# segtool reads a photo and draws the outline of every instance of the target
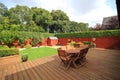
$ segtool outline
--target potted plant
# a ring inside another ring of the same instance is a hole
[[[75,43],[73,44],[75,48],[79,48],[80,46],[80,44],[79,43]]]
[[[23,57],[21,58],[22,60],[22,62],[26,62],[28,59],[28,54],[27,53],[21,56]]]

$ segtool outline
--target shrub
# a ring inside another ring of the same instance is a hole
[[[120,36],[120,30],[103,30],[99,31],[89,31],[77,33],[61,33],[54,35],[57,36],[59,38],[86,38],[99,37],[113,36]]]
[[[93,42],[88,41],[84,41],[82,42],[86,45],[90,45],[88,46],[95,48],[96,46],[97,45]]]
[[[70,41],[72,42],[67,43],[68,45],[73,46],[75,46],[73,45],[77,42],[74,41]]]
[[[7,30],[5,31],[0,31],[0,43],[2,43],[10,47],[13,46],[13,42],[16,40],[18,40],[20,44],[18,44],[22,47],[24,47],[24,42],[25,44],[26,39],[30,38],[33,39],[39,39],[40,42],[44,41],[42,40],[50,36],[54,36],[54,34],[50,33],[45,33],[35,32],[31,32],[17,31],[13,31]]]
[[[8,48],[4,49],[0,49],[0,57],[8,56],[13,55],[19,54],[19,50],[16,48]]]
[[[89,41],[83,41],[84,44],[89,45],[92,43]]]
[[[77,47],[75,48],[80,47],[80,43],[74,43],[74,45],[73,43],[74,47]]]
[[[23,54],[21,58],[22,60],[22,62],[24,62],[28,60],[28,54],[26,53],[27,54]]]
[[[10,48],[6,45],[0,45],[0,49],[7,49]]]
[[[32,47],[32,45],[29,44],[24,47],[27,49],[33,48]]]

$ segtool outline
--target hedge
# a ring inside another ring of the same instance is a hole
[[[55,35],[56,37],[61,38],[85,38],[98,37],[102,37],[115,36],[120,36],[120,30],[101,30],[99,31],[89,31],[76,33],[59,33]]]
[[[48,33],[32,32],[18,31],[11,31],[7,30],[5,31],[1,31],[0,34],[0,45],[2,43],[10,47],[13,45],[11,45],[15,40],[19,40],[19,42],[23,47],[24,42],[25,44],[26,39],[30,38],[33,39],[39,39],[42,43],[42,39],[43,41],[45,37],[46,38],[49,36],[54,36],[54,34]]]
[[[6,49],[0,49],[0,57],[8,56],[13,55],[19,54],[19,50],[16,48],[10,48]]]

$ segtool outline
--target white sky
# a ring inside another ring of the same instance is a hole
[[[25,5],[29,7],[40,7],[50,11],[53,10],[57,10],[59,9],[63,11],[68,15],[70,20],[72,21],[81,22],[89,23],[90,28],[91,26],[94,27],[96,23],[100,23],[101,25],[103,18],[104,17],[105,17],[117,15],[116,7],[115,4],[115,0],[0,0],[0,2],[1,2],[9,8],[14,7],[18,4],[19,5]]]

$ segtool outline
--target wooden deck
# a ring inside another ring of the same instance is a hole
[[[43,58],[26,62],[22,63],[14,64],[16,65],[2,66],[0,68],[0,80],[120,80],[120,51],[116,50],[112,50],[96,49],[90,49],[87,55],[87,59],[88,63],[87,63],[83,66],[77,69],[71,68],[67,71],[65,69],[63,65],[59,63],[61,62],[58,56],[56,55],[45,58]]]

